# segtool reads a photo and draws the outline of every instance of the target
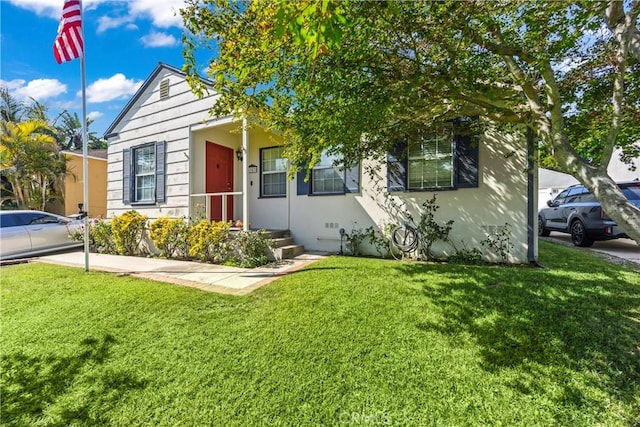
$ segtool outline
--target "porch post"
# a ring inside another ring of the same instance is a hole
[[[249,202],[248,191],[248,166],[249,162],[248,155],[248,151],[249,137],[246,117],[244,117],[242,124],[242,154],[243,152],[242,161],[242,192],[243,214],[243,231],[249,231],[249,210],[248,206]]]

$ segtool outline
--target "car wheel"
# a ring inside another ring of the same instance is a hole
[[[539,216],[538,219],[538,235],[542,237],[548,237],[550,234],[550,230],[546,229],[544,226],[544,222],[541,216]]]
[[[589,247],[593,245],[594,240],[590,238],[587,234],[583,223],[579,220],[572,221],[570,232],[571,230],[571,237],[572,241],[575,246],[584,247]]]

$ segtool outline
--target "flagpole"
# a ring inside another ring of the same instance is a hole
[[[88,147],[87,124],[86,99],[85,57],[86,49],[83,49],[83,53],[80,57],[81,63],[81,75],[82,97],[82,125],[83,133],[82,137],[83,143],[83,187],[84,225],[84,268],[85,272],[89,272],[89,221],[88,214],[89,210],[88,181]],[[80,2],[80,10],[81,22],[83,22],[83,9],[82,2]],[[84,24],[81,27],[81,36],[84,43]]]

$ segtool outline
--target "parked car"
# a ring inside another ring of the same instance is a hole
[[[0,260],[10,259],[31,256],[68,248],[82,246],[83,242],[73,241],[69,236],[69,232],[82,227],[83,222],[62,216],[40,211],[24,210],[0,211]]]
[[[538,235],[548,237],[551,231],[570,233],[572,241],[576,246],[589,247],[597,240],[607,240],[628,237],[622,229],[607,216],[594,196],[584,185],[573,185],[560,192],[554,199],[547,202],[548,208],[544,208],[539,211],[538,224]],[[617,183],[619,187],[630,202],[640,207],[640,182]]]

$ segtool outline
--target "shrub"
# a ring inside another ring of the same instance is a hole
[[[232,250],[230,243],[231,235],[230,231],[231,225],[229,222],[211,222],[206,220],[202,220],[191,227],[188,232],[189,254],[191,257],[206,262],[223,264],[231,258]]]
[[[117,253],[123,255],[136,255],[144,252],[141,247],[141,243],[144,236],[146,222],[148,217],[141,214],[136,211],[131,210],[126,212],[119,216],[115,216],[111,221],[111,226]]]
[[[188,255],[188,237],[189,227],[186,221],[180,218],[170,218],[166,216],[157,219],[149,224],[150,236],[156,248],[160,251],[161,255],[167,257],[186,258]]]
[[[238,265],[245,268],[257,267],[268,263],[268,254],[270,250],[275,248],[275,242],[269,238],[269,233],[265,230],[260,230],[256,232],[248,231],[240,231],[236,233],[233,242],[234,251]]]
[[[94,219],[89,222],[89,251],[94,252],[108,254],[116,254],[116,248],[113,236],[112,228],[110,223],[102,219]],[[84,240],[84,228],[83,226],[77,229],[70,230],[69,235],[73,240],[83,242]]]

